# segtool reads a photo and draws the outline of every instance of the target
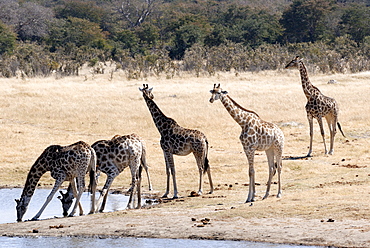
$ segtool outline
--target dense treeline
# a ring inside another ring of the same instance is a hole
[[[310,61],[311,70],[326,72],[356,72],[370,69],[369,57],[370,53],[370,1],[320,0],[247,0],[243,1],[231,0],[88,0],[0,0],[0,77],[12,77],[19,73],[23,76],[46,76],[54,72],[64,75],[76,75],[83,64],[87,64],[95,69],[97,73],[103,72],[102,63],[115,62],[116,68],[125,70],[129,78],[135,78],[165,74],[169,78],[182,71],[191,71],[199,75],[203,73],[211,75],[219,71],[236,71],[278,69],[293,55],[298,54]]]

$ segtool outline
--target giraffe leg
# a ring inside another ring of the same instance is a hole
[[[71,212],[68,216],[71,217],[73,217],[76,211],[77,207],[80,202],[81,197],[85,189],[85,184],[84,179],[85,175],[81,175],[75,180],[77,180],[78,194],[76,198],[76,201],[74,206]]]
[[[95,210],[100,212],[104,212],[103,211],[105,207],[107,197],[109,189],[112,183],[117,175],[115,174],[107,174],[107,178],[104,186],[103,187],[102,191],[97,201]],[[100,205],[101,203],[101,207]]]
[[[39,211],[32,219],[32,220],[36,220],[40,217],[42,213],[45,209],[46,207],[52,199],[55,194],[64,181],[65,180],[65,176],[61,178],[58,178],[55,183],[53,188],[47,198],[45,202]]]
[[[307,157],[311,157],[312,155],[311,156],[312,151],[313,135],[313,118],[312,116],[308,114],[307,116],[309,124],[309,128],[310,140],[309,151],[307,155]]]
[[[205,160],[202,154],[196,153],[194,153],[195,158],[197,163],[199,174],[199,184],[198,195],[202,195],[203,175],[204,162]]]
[[[263,200],[267,198],[269,195],[270,188],[271,186],[271,182],[274,175],[276,171],[275,165],[274,162],[274,150],[275,149],[271,148],[267,150],[265,150],[268,162],[269,172],[269,178],[267,183],[267,187],[265,195],[263,198]]]
[[[254,161],[254,150],[252,150],[252,151],[247,148],[244,148],[247,158],[249,166],[249,191],[246,203],[250,202],[254,202],[255,192],[256,194],[255,187],[255,180]]]
[[[210,167],[207,168],[207,173],[209,180],[210,186],[210,190],[209,194],[212,194],[214,190],[213,184],[211,176]]]
[[[149,191],[153,190],[152,184],[151,183],[150,176],[147,163],[146,162],[146,150],[144,146],[143,149],[141,157],[141,164],[142,166],[145,170],[147,176],[149,187]]]
[[[175,170],[173,154],[169,152],[165,151],[164,153],[166,164],[167,181],[167,185],[165,194],[161,197],[165,198],[169,197],[168,196],[170,184],[170,178],[172,174],[174,193],[173,198],[175,199],[179,197],[178,194],[176,180]]]
[[[323,125],[322,117],[318,117],[317,119],[320,129],[321,135],[323,140],[324,146],[325,154],[327,154],[327,150],[325,140],[325,134],[324,130]]]
[[[282,162],[282,155],[280,151],[276,156],[276,160],[278,175],[278,191],[277,198],[281,198],[282,194],[281,183],[281,178]]]
[[[282,139],[282,140],[277,143],[276,143],[274,151],[275,155],[276,168],[278,173],[278,189],[277,198],[281,198],[282,194],[281,181],[282,160],[282,155],[284,144],[284,139]]]
[[[138,170],[137,186],[137,196],[138,200],[137,209],[140,209],[141,207],[141,186],[142,172],[142,168],[144,167],[140,166]]]
[[[131,190],[129,199],[127,207],[128,209],[132,209],[133,207],[133,202],[134,198],[135,190],[138,190],[138,180],[140,164],[140,159],[138,158],[134,158],[130,163],[130,168],[132,179],[132,190]]]
[[[327,121],[330,133],[330,147],[329,152],[328,154],[332,155],[334,152],[334,139],[337,132],[336,128],[337,122],[337,118],[332,116],[326,116],[326,121]]]
[[[75,199],[77,199],[77,190],[75,180],[74,178],[71,182],[71,188]],[[80,217],[82,214],[83,216],[83,210],[81,202],[78,202],[79,212]]]

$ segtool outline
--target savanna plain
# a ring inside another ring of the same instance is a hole
[[[335,150],[333,155],[324,155],[324,148],[318,125],[314,120],[313,157],[304,158],[308,151],[309,139],[309,128],[304,107],[306,102],[302,89],[298,70],[289,70],[234,74],[223,73],[210,77],[194,77],[187,75],[178,75],[171,79],[152,77],[140,80],[128,80],[123,72],[115,72],[112,78],[106,74],[92,75],[87,68],[77,77],[20,79],[0,79],[0,126],[0,187],[23,187],[30,167],[46,147],[53,144],[66,145],[82,140],[90,144],[101,139],[109,139],[115,135],[137,133],[145,140],[147,148],[147,158],[154,190],[149,192],[146,178],[143,173],[142,187],[145,197],[159,199],[166,189],[165,163],[159,143],[160,137],[139,89],[144,83],[153,88],[154,100],[164,113],[178,122],[181,126],[200,130],[207,136],[210,148],[208,156],[215,189],[214,194],[207,194],[209,187],[208,179],[205,175],[203,196],[191,197],[191,191],[197,191],[199,174],[194,157],[190,155],[184,157],[174,156],[180,199],[163,200],[158,204],[137,209],[72,217],[4,224],[0,224],[0,234],[4,236],[41,236],[134,237],[244,240],[265,242],[343,247],[370,247],[370,107],[369,103],[370,85],[370,73],[318,75],[309,75],[312,83],[320,89],[323,94],[335,98],[340,107],[339,120],[346,137],[338,132],[335,138]],[[257,112],[262,119],[277,124],[285,134],[285,143],[282,176],[283,198],[276,198],[277,185],[273,183],[269,198],[263,200],[268,174],[267,159],[264,152],[256,152],[255,161],[257,198],[253,204],[245,203],[248,189],[248,164],[239,139],[241,129],[219,101],[209,103],[210,93],[214,83],[220,83],[222,88],[243,107]],[[112,190],[126,191],[132,182],[127,168],[113,183]],[[39,187],[51,188],[54,181],[47,172],[39,182]],[[329,131],[324,121],[327,146],[329,146]],[[102,187],[105,180],[104,175],[100,177],[98,188]],[[338,83],[328,84],[334,78]]]

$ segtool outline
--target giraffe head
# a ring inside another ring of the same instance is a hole
[[[68,214],[68,211],[70,208],[73,202],[74,197],[72,192],[67,191],[65,194],[61,191],[60,192],[61,196],[58,196],[58,198],[61,202],[62,203],[63,215],[65,218]]]
[[[148,85],[149,84],[143,84],[143,88],[141,89],[140,87],[139,90],[150,99],[152,99],[150,100],[154,99],[154,95],[152,93],[153,88],[149,88]]]
[[[217,85],[217,87],[215,83],[214,86],[213,90],[210,90],[210,93],[212,93],[212,95],[209,101],[212,103],[216,100],[220,99],[220,97],[222,94],[226,94],[229,92],[225,91],[222,91],[221,87],[220,89],[220,84]]]
[[[17,220],[17,222],[21,222],[24,215],[27,210],[28,204],[27,202],[26,204],[25,197],[20,198],[22,199],[15,199],[16,203]]]
[[[298,56],[297,55],[294,59],[285,66],[285,69],[298,68],[299,68],[298,65],[300,61],[301,63],[301,58]]]

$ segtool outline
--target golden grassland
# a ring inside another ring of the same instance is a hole
[[[82,139],[90,144],[100,139],[108,139],[117,134],[123,135],[135,132],[145,139],[148,148],[147,157],[155,193],[163,194],[165,190],[165,163],[159,143],[160,136],[139,90],[143,83],[153,87],[154,100],[166,115],[176,120],[181,126],[202,131],[207,137],[210,145],[209,156],[212,175],[216,189],[214,194],[196,198],[188,198],[184,201],[176,201],[172,204],[189,209],[207,205],[218,206],[222,209],[235,209],[231,211],[220,211],[216,214],[226,216],[259,217],[270,217],[331,218],[370,219],[370,128],[370,105],[368,101],[370,90],[370,73],[326,75],[311,75],[311,80],[325,95],[335,98],[339,104],[340,110],[339,120],[347,137],[343,138],[339,132],[336,137],[334,156],[325,155],[318,125],[314,122],[315,133],[312,159],[287,159],[293,157],[301,157],[307,155],[309,142],[308,125],[304,107],[306,100],[302,91],[298,70],[242,73],[237,76],[231,73],[223,73],[213,77],[195,77],[184,75],[172,79],[152,78],[141,80],[127,80],[124,73],[115,73],[111,81],[108,75],[92,75],[87,71],[78,77],[19,79],[0,79],[0,102],[2,113],[0,120],[0,187],[23,187],[29,168],[46,147],[52,144],[68,145]],[[209,103],[210,93],[214,83],[220,84],[241,105],[258,113],[262,119],[279,124],[285,135],[285,145],[282,178],[283,198],[276,199],[277,186],[273,185],[268,200],[260,201],[265,192],[268,173],[265,152],[257,152],[255,163],[258,196],[253,208],[244,203],[247,197],[248,169],[247,161],[238,138],[241,130],[219,101]],[[187,196],[198,188],[198,172],[194,157],[190,155],[185,157],[175,157],[179,195]],[[112,187],[128,189],[131,179],[127,168],[114,182]],[[40,182],[40,186],[51,187],[54,182],[47,172]],[[208,178],[205,178],[204,193],[209,190]],[[329,143],[328,129],[325,122],[327,147]],[[142,189],[147,190],[147,181],[144,177]],[[337,80],[339,84],[326,84],[331,79]],[[101,188],[105,179],[103,175],[98,183]]]

